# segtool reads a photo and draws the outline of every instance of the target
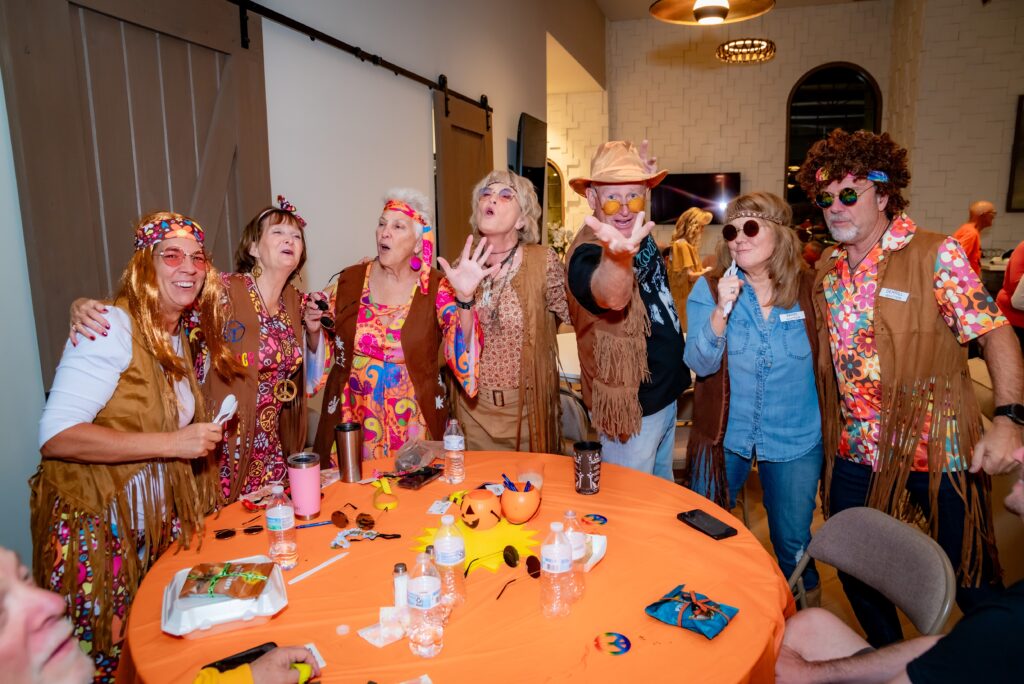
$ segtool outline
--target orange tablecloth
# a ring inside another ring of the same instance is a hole
[[[393,604],[392,566],[401,561],[412,567],[417,536],[439,519],[425,513],[431,502],[457,490],[499,480],[502,470],[513,475],[515,454],[471,451],[466,458],[466,483],[456,486],[436,481],[417,491],[399,490],[400,505],[380,519],[378,531],[402,533],[402,539],[354,542],[349,555],[309,578],[287,588],[289,605],[269,622],[226,633],[190,639],[174,637],[160,632],[162,593],[176,571],[199,562],[227,560],[267,552],[266,533],[223,541],[212,538],[214,528],[237,527],[254,515],[234,504],[208,523],[202,549],[165,554],[146,577],[130,612],[126,669],[145,682],[189,682],[202,665],[266,641],[287,645],[314,642],[326,660],[323,682],[401,682],[427,673],[435,683],[458,681],[607,681],[770,682],[791,598],[777,564],[738,520],[706,499],[672,483],[614,465],[603,464],[600,494],[580,496],[572,488],[572,458],[547,455],[541,510],[526,526],[537,530],[542,541],[550,522],[561,519],[567,509],[607,516],[608,524],[593,531],[608,535],[608,555],[586,577],[586,594],[565,619],[546,620],[540,610],[539,581],[527,578],[524,567],[474,571],[467,581],[468,603],[454,613],[444,635],[443,652],[432,660],[412,656],[405,639],[380,649],[358,636],[355,631],[378,621],[378,607]],[[680,583],[740,610],[733,622],[714,640],[658,622],[644,613],[644,608]],[[285,574],[286,581],[340,552],[328,547],[337,530],[331,525],[298,531],[299,565]],[[716,542],[677,521],[677,512],[699,507],[739,529],[738,536]],[[370,512],[373,487],[338,483],[325,489],[322,518],[349,501]],[[629,653],[614,657],[595,648],[595,637],[605,632],[623,633],[633,644]],[[496,602],[500,587],[513,576],[522,577]],[[338,636],[336,627],[350,625],[350,635]]]

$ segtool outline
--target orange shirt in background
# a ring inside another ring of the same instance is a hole
[[[973,223],[965,223],[952,235],[962,246],[972,269],[976,274],[981,275],[981,255],[980,232]]]

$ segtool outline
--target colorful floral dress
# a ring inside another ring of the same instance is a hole
[[[413,425],[417,427],[420,435],[427,435],[427,428],[406,362],[401,343],[402,328],[409,313],[413,297],[420,296],[418,283],[413,289],[408,301],[399,305],[380,304],[373,301],[369,288],[369,275],[372,264],[367,265],[357,318],[353,360],[350,375],[343,389],[341,400],[344,420],[360,422],[363,427],[363,460],[387,457],[406,443]],[[477,369],[482,337],[475,320],[471,341],[467,343],[461,328],[453,290],[447,280],[442,280],[435,301],[438,325],[443,330],[445,358],[456,379],[468,393],[475,393],[478,375]],[[436,398],[425,397],[426,402]]]
[[[246,285],[250,300],[258,315],[260,340],[256,417],[253,427],[252,449],[248,470],[244,475],[243,493],[252,492],[270,483],[284,480],[286,465],[279,434],[279,418],[283,405],[273,391],[277,383],[290,378],[303,363],[304,342],[296,339],[292,320],[287,311],[282,293],[276,314],[270,316],[252,277],[246,277]],[[220,459],[220,481],[224,495],[229,496],[234,473],[239,464],[235,441],[226,439],[222,444]]]

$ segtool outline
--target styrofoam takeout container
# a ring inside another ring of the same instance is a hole
[[[177,636],[205,636],[265,622],[287,605],[286,589],[280,567],[276,563],[260,596],[250,599],[238,599],[222,597],[191,596],[182,599],[179,595],[191,567],[178,571],[164,591],[161,620],[161,627],[164,632]],[[251,562],[256,563],[273,562],[265,554],[227,561],[233,563]]]

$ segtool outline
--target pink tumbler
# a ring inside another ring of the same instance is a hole
[[[287,459],[288,472],[295,517],[302,520],[311,520],[317,518],[320,513],[321,499],[320,458],[317,454],[309,452],[302,452],[291,455]]]

